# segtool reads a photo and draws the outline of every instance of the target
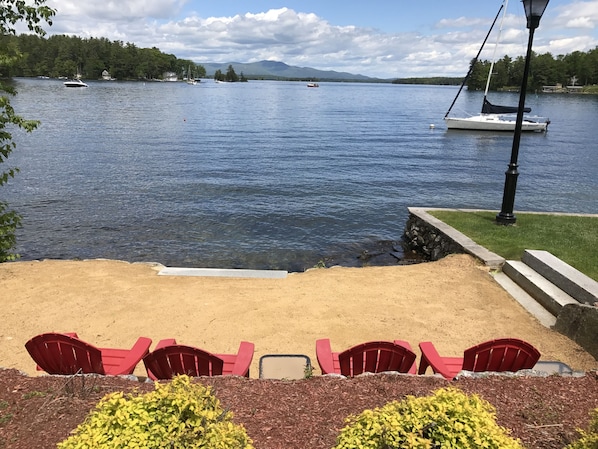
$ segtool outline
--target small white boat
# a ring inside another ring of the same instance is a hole
[[[88,84],[79,79],[75,79],[73,80],[68,80],[63,83],[66,87],[88,87]]]
[[[307,86],[308,87],[316,88],[320,86],[319,85],[318,83],[308,83]]]

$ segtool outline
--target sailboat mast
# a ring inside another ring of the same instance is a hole
[[[503,29],[503,25],[507,10],[508,4],[508,0],[504,0],[503,5],[504,8],[495,45],[494,49],[491,63],[487,79],[484,95],[484,99],[486,99],[489,88],[491,77],[493,72],[493,68],[496,60],[496,54],[501,35]]]
[[[470,66],[469,70],[462,83],[452,103],[444,116],[445,120],[451,111],[459,96],[463,88],[468,80],[479,57],[490,35],[499,16],[501,11],[506,5],[502,4],[498,11],[488,32],[476,56]]]

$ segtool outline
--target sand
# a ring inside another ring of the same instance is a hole
[[[598,365],[594,358],[566,337],[543,326],[496,283],[486,268],[468,255],[453,255],[439,261],[408,266],[312,269],[302,273],[292,273],[283,279],[271,279],[158,276],[161,265],[108,260],[64,261],[50,260],[0,263],[0,296],[3,312],[0,328],[0,367],[19,369],[31,375],[39,374],[23,345],[30,338],[42,332],[77,332],[80,338],[99,347],[130,347],[139,336],[151,337],[154,346],[162,338],[176,338],[179,343],[196,346],[213,353],[235,353],[241,340],[252,341],[256,347],[250,377],[258,377],[260,357],[267,354],[303,354],[309,356],[318,373],[314,342],[320,338],[330,338],[333,350],[340,351],[363,341],[400,339],[409,341],[419,357],[419,341],[433,341],[441,355],[462,355],[464,349],[485,340],[503,337],[514,337],[527,340],[539,349],[543,360],[559,360],[578,370],[595,369]],[[144,366],[140,362],[134,374],[145,376]]]

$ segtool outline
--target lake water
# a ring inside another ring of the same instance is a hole
[[[222,85],[206,79],[194,87],[183,83],[91,82],[88,89],[68,89],[56,80],[19,79],[14,82],[19,93],[11,102],[20,115],[43,122],[33,134],[14,133],[18,146],[3,168],[15,165],[22,170],[0,193],[24,218],[24,227],[18,231],[18,251],[24,259],[110,258],[131,261],[153,261],[172,266],[303,270],[328,257],[348,266],[364,248],[371,248],[381,241],[400,241],[410,206],[500,209],[505,175],[511,152],[512,134],[447,131],[442,119],[458,89],[454,87],[345,83],[320,83],[320,88],[307,88],[305,83],[262,81]],[[516,210],[596,213],[598,201],[598,125],[598,96],[529,94],[526,103],[538,115],[550,117],[552,122],[546,134],[523,134],[520,147]],[[476,113],[481,109],[482,93],[464,91],[452,114]],[[518,93],[491,94],[492,103],[517,105]]]

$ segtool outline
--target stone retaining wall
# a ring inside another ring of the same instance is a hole
[[[598,307],[582,304],[566,304],[558,314],[554,329],[577,343],[598,360],[598,342],[597,338],[598,332]]]
[[[465,253],[464,249],[451,238],[428,222],[418,217],[417,215],[410,213],[403,236],[404,245],[409,250],[413,251],[422,256],[427,260],[434,261],[438,260],[450,254]]]

